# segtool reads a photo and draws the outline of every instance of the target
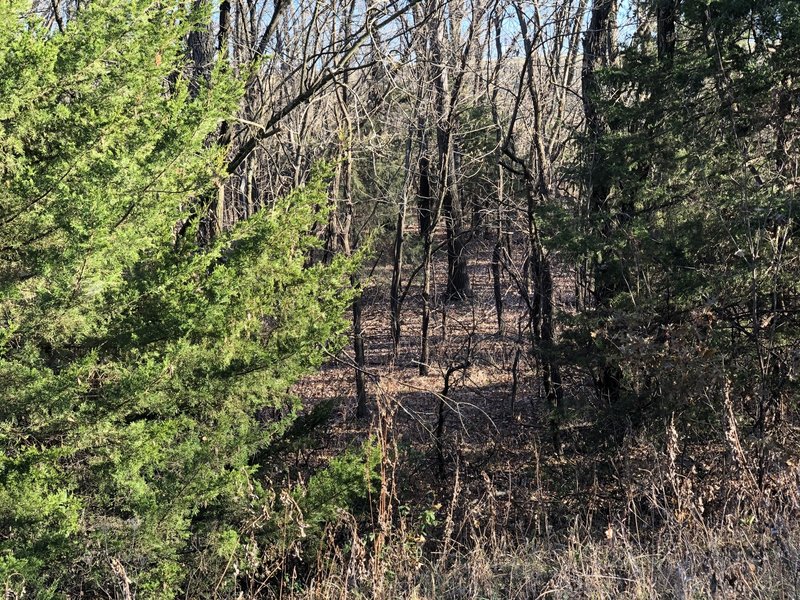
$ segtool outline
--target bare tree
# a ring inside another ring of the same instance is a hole
[[[527,307],[530,344],[539,365],[545,395],[551,407],[551,432],[554,448],[560,449],[560,424],[563,419],[563,389],[556,347],[554,280],[552,256],[545,243],[539,215],[544,207],[561,202],[562,182],[554,176],[570,137],[569,129],[577,117],[570,107],[575,81],[578,31],[585,3],[566,0],[545,7],[534,1],[528,12],[521,2],[514,0],[509,4],[516,18],[517,33],[523,50],[521,64],[517,60],[516,83],[502,82],[503,68],[495,68],[490,85],[493,117],[497,130],[503,167],[522,184],[525,201],[524,207],[527,248],[523,278],[514,276],[515,284]],[[502,247],[501,231],[498,227],[493,260],[495,293],[497,296]],[[495,24],[495,45],[498,61],[502,63],[503,55],[500,40],[504,28],[498,15]],[[514,362],[514,382],[519,359],[518,353]],[[500,90],[508,90],[501,97]]]

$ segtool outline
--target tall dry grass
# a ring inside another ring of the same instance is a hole
[[[396,487],[397,449],[392,437],[392,411],[382,408],[376,430],[384,450],[381,489],[374,503],[376,509],[368,523],[346,514],[327,530],[328,539],[305,580],[272,592],[275,598],[324,600],[365,599],[375,600],[604,599],[754,599],[800,599],[800,477],[797,469],[778,464],[772,475],[772,490],[757,487],[752,468],[752,448],[709,447],[697,461],[718,461],[717,468],[700,477],[695,464],[685,464],[679,455],[674,422],[666,423],[665,443],[660,449],[645,438],[633,439],[620,450],[619,462],[639,461],[646,469],[628,468],[614,477],[622,502],[605,505],[605,510],[564,503],[564,511],[572,511],[564,526],[548,525],[548,513],[560,502],[546,478],[536,478],[533,497],[552,499],[548,506],[532,504],[527,527],[520,527],[512,508],[512,493],[498,489],[486,473],[478,495],[473,487],[466,493],[457,463],[450,477],[450,498],[444,506],[401,511]],[[537,453],[535,472],[544,468]]]

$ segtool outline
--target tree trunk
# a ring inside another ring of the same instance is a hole
[[[402,308],[401,285],[403,262],[403,250],[405,238],[405,234],[409,187],[411,175],[411,156],[413,139],[413,125],[409,131],[406,142],[404,162],[405,172],[403,190],[400,205],[398,210],[393,247],[393,259],[392,276],[390,292],[390,325],[392,341],[392,348],[389,362],[394,363],[398,358],[401,333],[401,312]],[[420,134],[424,122],[419,126]]]
[[[465,239],[462,224],[462,216],[454,182],[451,187],[445,193],[443,200],[443,213],[446,227],[447,243],[448,273],[446,296],[448,300],[459,300],[467,298],[472,294],[468,270]]]
[[[550,409],[550,423],[553,448],[559,454],[561,450],[560,430],[563,419],[563,392],[558,363],[554,355],[555,337],[554,325],[553,280],[549,257],[541,239],[536,220],[536,210],[539,205],[547,203],[550,197],[550,186],[549,175],[551,166],[544,144],[545,135],[539,91],[534,84],[535,78],[532,61],[534,50],[532,41],[528,34],[526,20],[521,7],[515,4],[515,7],[526,51],[527,89],[533,108],[532,146],[531,153],[535,162],[532,168],[525,166],[525,184],[527,195],[527,221],[529,248],[528,266],[533,289],[530,307],[530,328],[533,336],[532,345],[540,366],[542,382]]]
[[[187,43],[190,61],[189,71],[189,93],[191,98],[196,98],[201,88],[205,86],[209,80],[213,55],[212,37],[210,25],[204,28],[191,31],[187,37]],[[193,9],[197,11],[202,9],[208,0],[194,0]]]
[[[501,264],[503,255],[502,234],[502,227],[498,224],[495,243],[492,254],[491,267],[493,287],[493,294],[495,306],[498,330],[498,335],[502,336],[504,332],[503,309],[504,311],[502,290],[501,271]]]
[[[432,258],[433,214],[432,206],[433,200],[430,190],[429,169],[429,161],[424,155],[419,162],[420,175],[418,197],[419,210],[420,232],[423,242],[423,263],[422,267],[423,277],[422,302],[421,347],[419,362],[419,375],[427,375],[429,371],[430,352],[429,347],[429,332],[431,309],[431,279],[432,275],[431,262]]]
[[[553,290],[553,280],[550,262],[540,237],[535,218],[536,199],[547,200],[547,194],[546,188],[538,190],[538,196],[534,195],[533,190],[528,190],[528,233],[530,241],[530,255],[529,259],[530,277],[533,286],[531,324],[534,352],[540,363],[542,383],[550,410],[550,419],[551,439],[554,449],[557,453],[561,452],[560,432],[564,409],[563,402],[563,391],[558,363],[554,354],[555,344]]]
[[[227,0],[220,2],[219,15],[219,28],[217,40],[217,46],[218,60],[228,63],[230,59],[229,54],[230,25],[231,21],[231,3]],[[212,204],[213,222],[213,237],[219,236],[223,231],[225,224],[226,202],[226,189],[227,181],[223,180],[217,184],[216,196]],[[227,146],[230,142],[230,131],[228,121],[222,120],[217,135],[216,144],[221,147]]]
[[[614,12],[615,0],[594,0],[589,27],[584,38],[584,51],[582,69],[582,97],[590,150],[588,159],[589,175],[589,212],[593,215],[607,211],[607,203],[610,190],[608,179],[601,171],[602,157],[598,147],[601,139],[605,133],[605,125],[599,110],[597,101],[600,90],[596,74],[596,69],[609,65],[611,51],[608,45],[608,29],[612,26],[611,17]],[[596,282],[595,294],[597,302],[601,305],[609,300],[611,291],[600,277],[600,281]],[[594,265],[597,272],[600,265]]]
[[[453,106],[455,99],[451,93],[442,48],[443,25],[437,11],[435,24],[432,28],[431,48],[434,92],[434,103],[437,121],[437,143],[439,166],[439,195],[446,227],[448,268],[446,295],[448,300],[462,299],[471,295],[470,283],[466,259],[461,200],[459,193],[456,155],[454,147],[454,133],[455,127]]]
[[[590,222],[601,222],[601,235],[606,238],[613,233],[615,217],[608,201],[611,189],[609,177],[602,171],[604,161],[600,148],[602,139],[606,134],[606,126],[599,111],[598,100],[600,89],[596,74],[597,68],[610,65],[614,54],[612,46],[613,37],[609,32],[615,28],[616,0],[594,0],[589,26],[584,39],[584,52],[581,76],[584,114],[586,122],[589,149],[588,164],[588,217]],[[619,288],[620,272],[607,256],[596,255],[592,259],[595,305],[601,312],[608,313],[611,300]],[[595,382],[599,398],[608,406],[616,404],[620,398],[622,371],[614,361],[603,366]]]
[[[679,0],[659,0],[656,8],[657,14],[657,45],[658,57],[660,61],[671,62],[673,57],[676,44],[676,23]]]

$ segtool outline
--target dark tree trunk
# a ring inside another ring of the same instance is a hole
[[[430,164],[427,157],[423,155],[419,162],[419,182],[417,198],[418,204],[418,213],[420,236],[424,238],[433,232],[431,230],[432,222],[432,212],[433,198],[431,194],[430,177]]]
[[[680,0],[659,0],[656,8],[657,14],[657,44],[658,58],[662,61],[671,62],[673,57],[676,44],[676,22],[678,9]]]
[[[528,221],[530,245],[530,254],[529,258],[530,278],[533,288],[531,303],[531,329],[533,337],[534,352],[540,363],[542,382],[550,410],[551,441],[556,452],[561,453],[560,429],[564,414],[563,392],[558,361],[554,355],[555,345],[553,290],[553,280],[550,262],[540,238],[535,219],[535,202],[537,197],[529,188],[528,197]],[[544,201],[547,197],[547,188],[539,188],[538,197]]]
[[[601,223],[601,235],[606,238],[614,232],[616,216],[609,202],[611,188],[609,176],[603,171],[604,159],[601,149],[602,138],[607,134],[607,128],[599,109],[598,102],[600,87],[596,73],[599,68],[609,65],[613,58],[613,37],[609,32],[615,28],[616,0],[594,0],[589,26],[584,39],[584,52],[581,77],[584,114],[586,122],[589,151],[587,159],[588,173],[588,220]],[[610,303],[620,286],[620,269],[608,255],[593,259],[594,301],[597,309],[605,314],[609,311]],[[602,402],[608,406],[616,404],[620,398],[622,372],[617,364],[612,363],[604,366],[595,381],[598,394]],[[666,30],[663,37],[666,49],[668,45]]]
[[[210,26],[192,31],[188,34],[187,43],[189,54],[189,94],[193,99],[197,96],[201,88],[207,84],[210,76],[213,53],[212,37]],[[208,0],[195,0],[193,6],[194,10],[201,10]]]
[[[431,268],[430,261],[431,245],[429,241],[424,241],[424,256],[422,302],[423,302],[422,312],[421,333],[421,346],[419,364],[419,375],[428,375],[430,367],[429,329],[430,325],[431,309]]]
[[[231,14],[231,3],[227,0],[220,3],[219,14],[219,28],[217,40],[218,61],[230,62],[229,49]],[[226,181],[217,184],[216,197],[213,202],[211,211],[213,215],[213,230],[212,237],[219,236],[225,227],[226,211]],[[216,144],[221,147],[226,147],[230,142],[230,129],[227,120],[222,120],[217,135]]]
[[[434,103],[437,121],[436,131],[439,166],[438,173],[439,197],[446,226],[448,266],[446,296],[449,301],[468,297],[471,293],[463,232],[463,217],[458,182],[458,168],[455,149],[455,117],[452,108],[454,97],[449,85],[441,44],[442,25],[439,21],[434,29],[431,45],[433,68]]]
[[[429,167],[429,160],[423,156],[419,162],[420,173],[418,199],[420,227],[420,232],[423,242],[423,264],[422,268],[423,274],[421,340],[421,348],[419,362],[419,375],[427,375],[429,371],[430,352],[429,345],[429,331],[431,311],[431,273],[433,222],[434,211],[432,209],[433,199],[430,192]]]
[[[355,364],[354,371],[356,390],[356,418],[364,418],[368,416],[369,412],[365,378],[366,367],[364,338],[362,320],[362,306],[363,294],[359,291],[352,304],[353,324],[353,344]],[[344,223],[341,227],[341,234],[340,243],[341,251],[347,256],[351,256],[358,244],[358,239],[351,240],[353,225],[353,204],[351,195],[352,183],[350,153],[348,149],[346,159],[342,162],[341,173],[343,196],[345,203],[345,214]],[[360,283],[357,276],[353,276],[351,282],[354,288],[358,287]]]
[[[606,131],[606,127],[598,108],[598,99],[600,88],[596,73],[597,69],[609,65],[612,53],[608,42],[609,38],[608,31],[613,25],[611,19],[615,12],[616,0],[595,0],[591,15],[590,24],[584,39],[584,51],[582,69],[582,94],[589,146],[588,168],[589,174],[589,212],[596,216],[609,211],[607,204],[610,191],[608,177],[602,172],[603,158],[599,148],[599,144]],[[595,296],[598,303],[602,304],[608,300],[613,290],[606,288],[601,278],[601,282],[596,282]]]
[[[501,265],[503,256],[502,233],[501,227],[498,226],[497,235],[492,254],[491,267],[493,287],[493,294],[495,306],[498,329],[498,335],[502,336],[504,332],[503,309],[504,311],[501,274]]]
[[[448,272],[446,294],[447,300],[458,300],[467,298],[472,294],[467,262],[465,236],[462,230],[461,220],[461,213],[457,197],[454,197],[454,185],[445,192],[443,200],[443,212],[446,226],[447,244]]]
[[[406,141],[405,156],[405,167],[406,173],[401,200],[398,209],[393,247],[393,254],[392,277],[390,291],[390,324],[392,343],[390,362],[396,361],[398,357],[401,332],[401,311],[402,307],[401,290],[401,282],[403,263],[403,251],[405,235],[408,191],[408,181],[410,176],[412,136],[410,132]]]
[[[502,280],[501,276],[504,256],[504,212],[503,207],[505,191],[504,167],[500,164],[502,157],[502,151],[497,157],[498,166],[497,170],[495,242],[492,255],[491,267],[493,287],[493,294],[498,326],[498,336],[504,335]],[[501,18],[496,15],[492,21],[495,31],[494,40],[497,64],[493,77],[497,80],[503,55],[502,28]],[[503,138],[497,106],[497,99],[500,87],[495,85],[491,98],[492,116],[495,126],[495,141],[498,149],[502,148]],[[511,408],[513,412],[517,386],[516,367],[519,358],[515,357],[514,380],[512,391]]]
[[[189,93],[192,98],[196,98],[201,89],[209,84],[215,49],[219,56],[220,60],[227,60],[226,48],[230,31],[230,3],[226,1],[220,5],[220,27],[215,48],[212,33],[212,27],[210,22],[206,27],[190,32],[187,37],[187,43],[190,61],[189,86]],[[193,200],[187,217],[180,226],[176,238],[176,248],[191,223],[200,216],[198,226],[198,240],[201,245],[208,245],[221,230],[225,216],[225,182],[219,182],[214,192]],[[228,123],[223,121],[212,143],[225,147],[230,141]],[[208,4],[208,0],[194,0],[194,10],[201,10]]]

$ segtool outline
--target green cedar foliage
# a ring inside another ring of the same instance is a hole
[[[642,27],[623,53],[618,64],[602,73],[602,113],[609,131],[600,141],[601,175],[612,190],[607,208],[591,223],[594,236],[588,243],[612,272],[617,286],[608,318],[590,334],[600,356],[622,362],[629,398],[642,408],[655,406],[665,411],[707,411],[709,397],[719,401],[728,379],[745,402],[743,409],[760,435],[769,420],[776,420],[798,390],[794,372],[800,334],[797,305],[800,264],[797,251],[797,164],[800,25],[800,4],[792,0],[683,0],[677,12],[677,41],[673,55],[658,57],[654,27]],[[706,427],[705,416],[695,413],[699,431]]]
[[[41,598],[122,593],[126,587],[142,598],[192,595],[189,575],[210,557],[226,557],[209,578],[220,578],[237,546],[238,530],[271,499],[253,475],[258,469],[252,458],[288,427],[297,407],[286,394],[291,383],[321,362],[327,347],[340,341],[348,299],[349,263],[304,268],[304,259],[315,242],[307,235],[325,198],[325,180],[319,173],[307,185],[200,249],[192,232],[175,240],[187,206],[207,195],[221,169],[224,150],[205,142],[224,118],[234,112],[241,92],[239,82],[217,66],[208,85],[192,98],[184,76],[186,34],[206,16],[187,12],[185,4],[129,0],[97,0],[84,6],[63,32],[46,30],[25,2],[0,2],[0,448],[0,583]],[[283,407],[281,419],[258,419],[269,406]]]

